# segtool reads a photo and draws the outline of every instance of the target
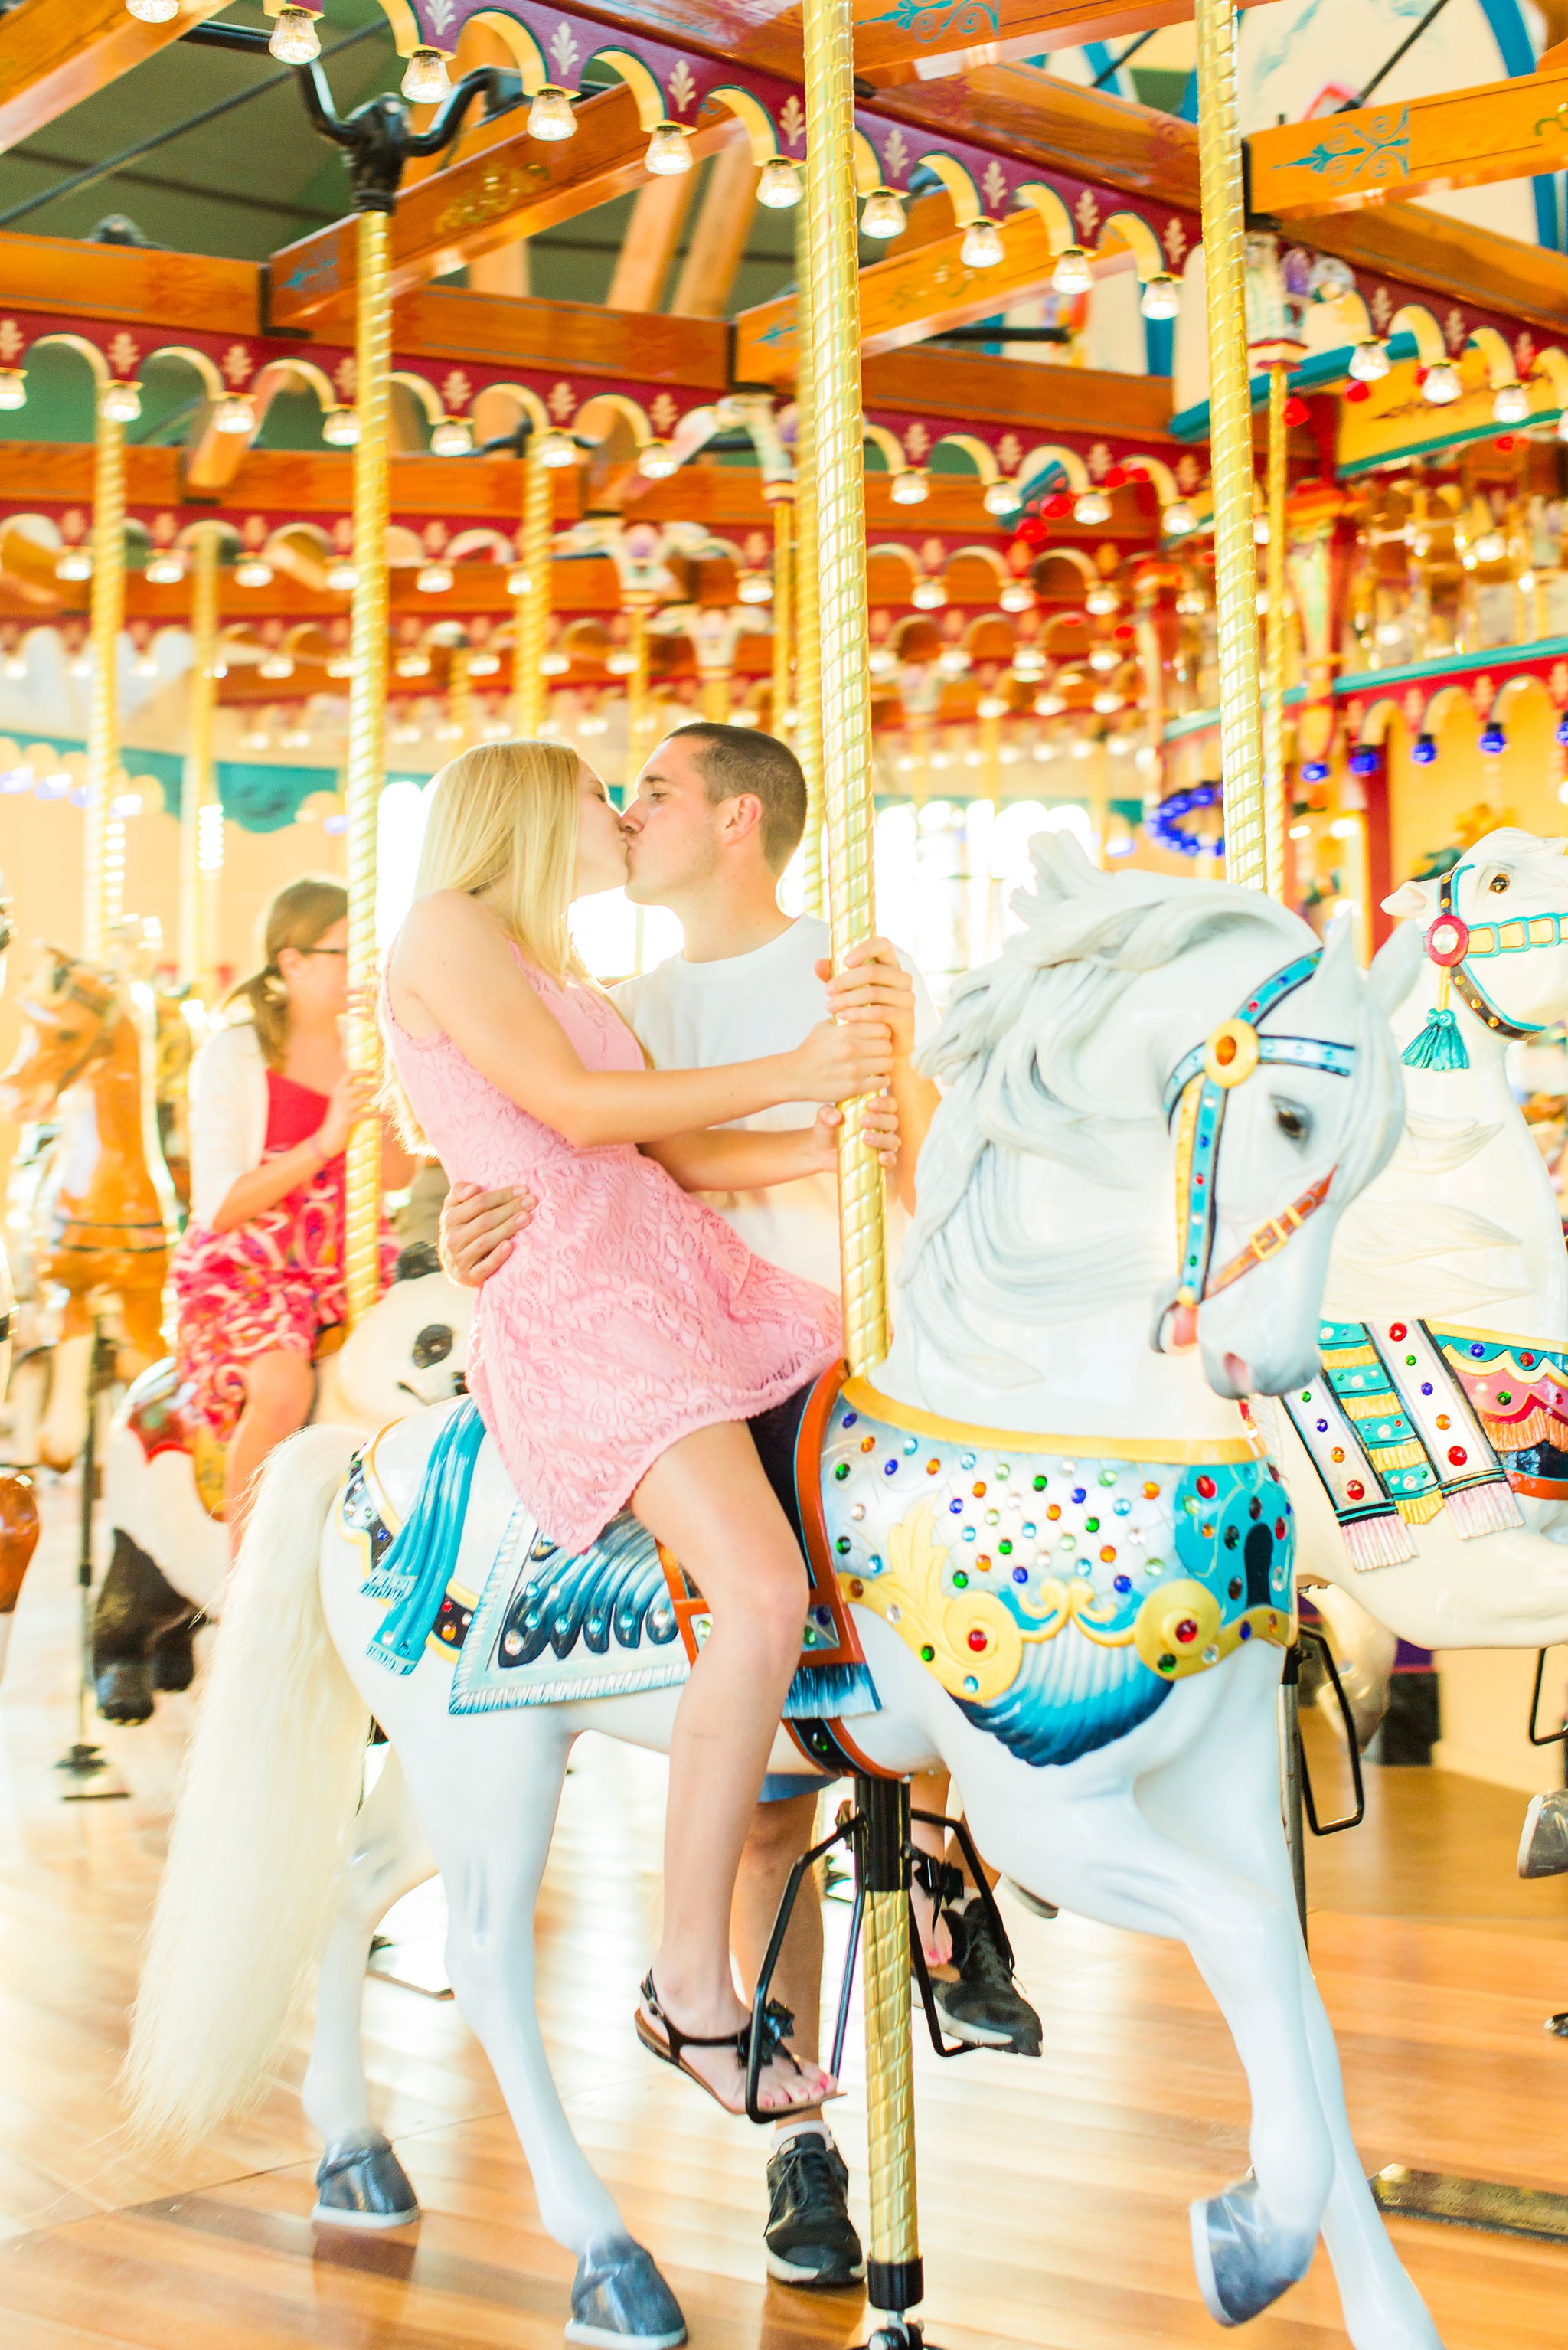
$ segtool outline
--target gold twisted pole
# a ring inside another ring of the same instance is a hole
[[[88,961],[102,961],[119,911],[123,882],[123,838],[115,838],[110,809],[119,772],[118,661],[125,604],[125,462],[123,427],[101,387],[98,398],[95,432],[89,635],[92,666],[87,730],[87,800],[84,844],[82,944]]]
[[[193,557],[192,623],[192,649],[188,718],[188,737],[181,802],[179,964],[183,982],[201,994],[209,984],[215,958],[215,925],[213,919],[217,866],[213,864],[211,827],[222,819],[205,812],[216,809],[214,753],[219,627],[220,535],[211,525],[196,533]]]
[[[794,490],[792,484],[772,484],[766,494],[773,509],[774,536],[772,664],[770,731],[781,743],[789,741],[790,731],[785,714],[791,704],[793,644]]]
[[[1269,432],[1267,458],[1267,510],[1269,531],[1267,546],[1263,733],[1263,822],[1265,885],[1270,895],[1284,903],[1284,795],[1285,789],[1284,702],[1287,632],[1285,532],[1288,430],[1284,414],[1289,395],[1289,367],[1277,362],[1270,368]]]
[[[814,291],[811,282],[808,204],[797,211],[796,261],[796,402],[794,542],[795,706],[796,714],[794,747],[805,779],[807,808],[803,850],[804,902],[806,913],[821,919],[827,911],[823,859],[823,753],[814,365]]]
[[[470,667],[470,648],[464,641],[450,647],[447,685],[447,723],[453,756],[468,746],[473,732],[473,697]]]
[[[1205,260],[1215,553],[1215,588],[1226,875],[1234,883],[1260,889],[1265,886],[1264,799],[1261,686],[1258,656],[1257,573],[1252,527],[1253,463],[1245,297],[1245,252],[1241,145],[1238,126],[1233,0],[1196,0],[1198,101],[1202,229]]]
[[[348,978],[352,1003],[348,1055],[350,1067],[373,1076],[379,1060],[379,1035],[371,996],[376,976],[376,896],[379,802],[385,777],[385,729],[388,676],[389,588],[386,546],[389,513],[391,303],[389,259],[390,220],[386,213],[367,210],[358,215],[357,405],[360,430],[353,454],[353,545],[357,583],[352,598],[350,690],[346,792],[348,903]],[[375,1304],[379,1290],[380,1129],[375,1118],[366,1118],[354,1128],[348,1150],[345,1254],[348,1315],[351,1326]]]
[[[514,729],[519,738],[536,739],[545,718],[546,683],[542,670],[553,600],[552,552],[554,514],[551,475],[534,452],[535,433],[524,460],[524,500],[521,567],[526,581],[524,591],[514,602]]]

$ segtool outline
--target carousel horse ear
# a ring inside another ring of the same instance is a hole
[[[1401,918],[1431,912],[1435,904],[1435,896],[1428,887],[1412,880],[1405,883],[1382,900],[1382,910],[1393,917]]]
[[[397,1282],[423,1277],[441,1271],[439,1250],[435,1243],[417,1241],[402,1248],[397,1260],[393,1279]]]

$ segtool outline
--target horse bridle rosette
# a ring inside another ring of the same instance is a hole
[[[1239,1010],[1183,1057],[1168,1080],[1163,1102],[1168,1123],[1175,1120],[1177,1215],[1180,1254],[1176,1305],[1192,1309],[1277,1253],[1327,1199],[1336,1169],[1332,1168],[1292,1201],[1280,1215],[1257,1227],[1239,1253],[1215,1271],[1212,1261],[1216,1232],[1219,1158],[1228,1097],[1262,1065],[1312,1068],[1348,1078],[1354,1072],[1355,1048],[1320,1038],[1263,1032],[1261,1024],[1271,1012],[1308,983],[1321,961],[1321,950],[1310,950],[1266,979]]]
[[[1513,1042],[1542,1034],[1550,1024],[1522,1022],[1501,1014],[1469,972],[1467,963],[1563,943],[1564,918],[1555,912],[1468,925],[1453,908],[1454,889],[1461,875],[1471,869],[1461,862],[1442,877],[1439,886],[1439,910],[1427,932],[1426,950],[1428,959],[1447,974],[1448,981],[1467,1008],[1488,1027]]]

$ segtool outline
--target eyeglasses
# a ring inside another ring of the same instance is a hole
[[[348,947],[331,948],[314,946],[295,951],[304,955],[348,958],[349,951]]]

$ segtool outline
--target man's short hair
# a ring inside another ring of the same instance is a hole
[[[804,836],[806,815],[806,785],[801,765],[789,747],[765,733],[715,722],[701,721],[678,727],[668,739],[692,741],[694,761],[705,781],[710,805],[745,793],[758,797],[762,806],[761,847],[772,870],[783,872]]]

